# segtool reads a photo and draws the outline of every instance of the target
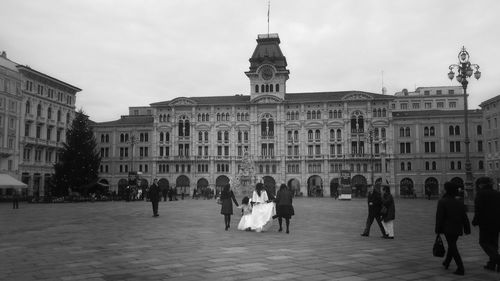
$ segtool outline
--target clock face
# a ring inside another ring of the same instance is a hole
[[[261,71],[261,75],[264,80],[268,80],[272,78],[273,76],[273,69],[271,67],[267,66],[266,66],[264,67],[263,67]]]

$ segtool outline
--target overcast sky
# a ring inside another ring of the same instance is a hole
[[[2,0],[0,6],[0,51],[5,50],[10,59],[83,89],[78,95],[76,105],[98,122],[115,120],[128,113],[128,106],[142,106],[179,97],[250,94],[249,80],[244,73],[249,67],[248,60],[255,48],[257,35],[267,33],[268,0],[89,0],[85,1],[63,0]],[[448,65],[458,62],[457,55],[463,45],[470,52],[471,62],[481,65],[482,79],[469,83],[470,107],[475,109],[483,101],[500,94],[500,1],[420,0],[374,0],[370,1],[342,0],[272,0],[270,12],[270,33],[279,33],[282,50],[287,59],[290,78],[287,83],[287,93],[356,90],[381,93],[382,82],[391,95],[405,88],[411,91],[420,86],[442,86],[459,85],[447,79]]]

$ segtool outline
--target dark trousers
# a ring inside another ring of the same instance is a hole
[[[500,258],[498,253],[499,245],[498,247],[499,234],[499,230],[495,230],[485,229],[480,227],[479,236],[479,243],[480,245],[484,251],[489,257],[489,264],[495,264],[500,263]]]
[[[462,260],[457,247],[457,242],[459,235],[455,234],[445,234],[445,237],[447,241],[448,247],[447,253],[446,256],[444,263],[448,264],[451,262],[452,258],[454,259],[457,266],[457,269],[462,269],[464,268]]]
[[[13,209],[18,209],[19,207],[19,200],[17,199],[13,199]]]
[[[158,203],[160,202],[156,201],[151,201],[152,205],[153,213],[154,215],[158,215]]]
[[[385,237],[386,233],[385,230],[382,224],[382,221],[379,215],[376,215],[375,212],[369,212],[366,223],[366,226],[364,231],[363,234],[369,235],[371,226],[375,219],[381,231],[382,235],[384,235]]]

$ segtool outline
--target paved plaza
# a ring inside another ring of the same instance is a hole
[[[461,278],[452,274],[455,269],[454,261],[447,271],[441,267],[442,259],[431,255],[434,235],[435,200],[411,199],[396,200],[395,240],[382,239],[378,226],[374,222],[370,237],[361,237],[367,213],[366,199],[339,201],[329,198],[295,198],[294,203],[296,215],[291,219],[291,234],[277,232],[277,220],[269,232],[261,233],[238,231],[236,227],[240,217],[239,211],[232,218],[230,231],[224,231],[224,219],[215,200],[184,200],[160,203],[158,218],[153,218],[150,202],[114,202],[39,204],[21,203],[20,209],[14,211],[8,203],[0,203],[0,280],[258,280],[343,280],[347,281],[376,280],[500,280],[500,273],[485,271],[482,267],[487,258],[478,245],[478,228],[473,228],[473,234],[461,238],[458,245],[464,260],[466,275]]]

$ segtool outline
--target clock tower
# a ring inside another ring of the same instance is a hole
[[[289,70],[286,68],[287,64],[286,59],[279,46],[280,42],[278,34],[259,34],[257,40],[257,45],[250,60],[250,66],[249,71],[245,72],[250,81],[250,86],[251,100],[256,102],[262,99],[262,101],[283,101],[286,91],[286,82],[289,77]]]

